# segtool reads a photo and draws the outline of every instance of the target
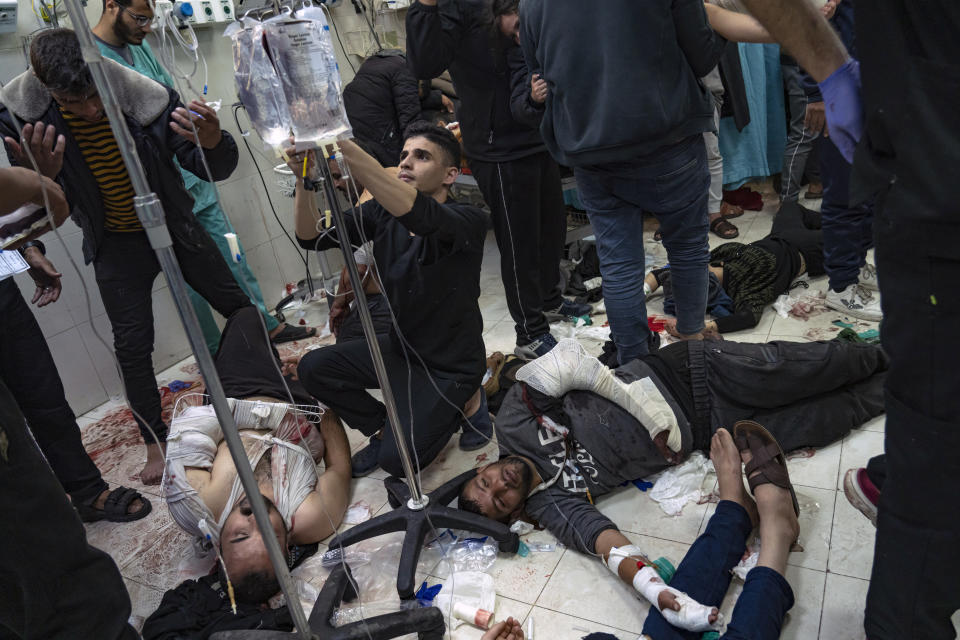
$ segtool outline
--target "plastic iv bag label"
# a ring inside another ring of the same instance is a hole
[[[343,104],[339,74],[328,27],[322,15],[305,19],[293,19],[283,16],[265,22],[263,27],[270,53],[284,92],[298,149],[312,147],[321,141],[352,134]]]
[[[238,97],[244,106],[253,127],[261,138],[266,148],[277,148],[283,146],[291,135],[291,118],[279,77],[263,44],[263,26],[258,22],[248,18],[242,24],[233,22],[224,34],[232,40],[235,81]]]

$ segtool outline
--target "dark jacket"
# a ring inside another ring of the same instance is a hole
[[[530,69],[540,69],[550,88],[541,132],[548,149],[557,161],[570,167],[627,161],[694,135],[714,130],[712,97],[699,80],[716,66],[726,42],[709,27],[702,0],[604,0],[602,10],[590,10],[583,2],[574,0],[524,0],[520,7],[521,43]]]
[[[368,59],[361,65],[352,81],[344,87],[343,95],[345,108],[355,137],[364,142],[364,146],[384,166],[397,166],[402,148],[403,133],[407,126],[420,118],[421,106],[417,82],[408,67],[404,55],[399,50],[386,50],[378,53]]]
[[[220,142],[214,149],[204,150],[173,132],[169,126],[172,111],[182,105],[176,92],[112,60],[104,60],[104,66],[124,115],[149,184],[162,203],[169,231],[174,240],[192,246],[206,246],[198,240],[205,232],[193,216],[193,200],[185,188],[175,157],[183,168],[200,177],[207,176],[201,155],[205,155],[214,180],[225,180],[237,166],[238,150],[230,134],[224,131]],[[95,260],[105,229],[104,209],[98,186],[56,105],[47,90],[29,69],[15,78],[0,93],[0,135],[19,139],[18,129],[14,125],[11,111],[23,123],[41,122],[52,126],[66,137],[65,161],[56,181],[63,187],[74,220],[83,230],[83,250],[85,263]],[[8,159],[15,162],[8,148]]]
[[[479,385],[485,369],[485,352],[482,338],[483,322],[478,303],[480,273],[488,216],[478,208],[449,200],[442,204],[420,192],[408,214],[396,218],[374,200],[352,209],[345,214],[347,231],[352,245],[358,246],[371,239],[383,291],[388,298],[404,340],[436,375],[471,385]],[[337,237],[332,233],[313,240],[298,239],[304,248],[322,250],[339,246]],[[391,336],[398,351],[403,350],[399,337],[392,326]]]
[[[518,47],[490,27],[487,0],[440,0],[439,5],[431,7],[417,2],[410,7],[406,19],[408,61],[415,75],[423,80],[439,76],[448,67],[461,105],[458,115],[463,137],[463,143],[468,157],[491,162],[519,159],[544,150],[543,140],[536,129],[517,121],[511,110],[511,74],[507,55]]]
[[[157,610],[145,621],[142,633],[144,640],[205,640],[216,632],[234,630],[266,630],[289,631],[293,629],[292,619],[287,608],[262,611],[257,606],[238,604],[237,615],[233,614],[228,595],[222,587],[217,574],[194,580],[188,580],[164,594]]]

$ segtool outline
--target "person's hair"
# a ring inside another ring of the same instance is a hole
[[[57,28],[42,31],[33,38],[30,49],[30,61],[35,75],[47,89],[72,96],[84,96],[94,85],[93,78],[88,66],[83,59],[79,41],[74,31],[64,28]]]
[[[492,0],[490,8],[494,20],[504,15],[508,15],[513,13],[517,13],[519,9],[519,0]]]
[[[458,507],[460,510],[484,516],[481,505],[476,501],[467,497],[466,494],[467,483],[461,490],[458,502]]]
[[[121,7],[127,8],[130,5],[132,0],[113,0],[114,3]],[[102,4],[103,6],[102,11],[105,12],[106,10],[106,6],[107,0],[102,0]]]
[[[233,585],[237,602],[245,604],[258,605],[265,603],[273,596],[279,592],[281,588],[275,571],[259,570],[243,574],[231,580]],[[225,583],[226,579],[221,566],[221,578]]]
[[[413,137],[423,137],[440,147],[446,157],[446,166],[456,167],[459,171],[461,164],[461,153],[460,144],[452,132],[445,128],[437,126],[426,121],[420,120],[410,124],[405,131],[404,136],[405,141]]]

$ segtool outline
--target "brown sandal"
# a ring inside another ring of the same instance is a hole
[[[734,441],[739,451],[749,451],[752,455],[751,461],[746,464],[745,471],[751,493],[755,492],[756,487],[768,483],[781,488],[786,489],[790,492],[795,513],[799,517],[800,510],[796,494],[790,481],[784,454],[773,435],[758,423],[751,421],[738,421],[733,428]]]
[[[497,351],[492,354],[486,360],[487,369],[490,371],[491,375],[482,386],[488,398],[492,396],[498,392],[500,388],[499,380],[500,374],[505,362],[505,355],[501,352]]]
[[[744,210],[741,206],[734,205],[722,200],[720,212],[721,216],[728,219],[740,217],[744,214]]]
[[[739,236],[739,231],[737,227],[728,221],[721,215],[710,222],[710,230],[719,237],[726,240],[730,240]]]

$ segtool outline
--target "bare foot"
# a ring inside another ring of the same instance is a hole
[[[671,609],[678,612],[681,610],[681,605],[677,600],[675,595],[667,590],[663,590],[658,597],[658,606],[660,610]],[[707,620],[712,624],[716,622],[719,614],[719,609],[713,606]]]
[[[730,433],[725,428],[719,428],[711,440],[710,457],[713,462],[718,478],[718,487],[719,499],[735,502],[745,508],[749,515],[753,525],[757,526],[758,516],[756,503],[748,494],[743,483],[742,465],[741,456]]]
[[[147,460],[140,474],[140,479],[143,484],[148,485],[156,485],[160,483],[163,476],[165,448],[155,443],[146,445],[147,451]]]

